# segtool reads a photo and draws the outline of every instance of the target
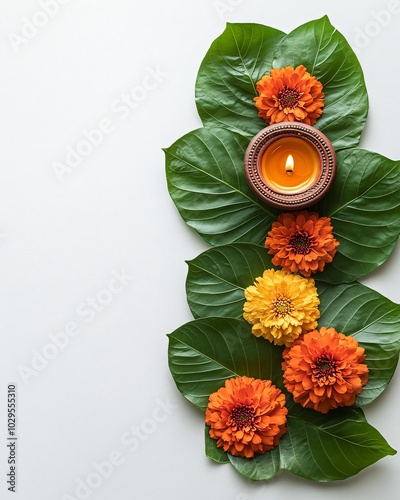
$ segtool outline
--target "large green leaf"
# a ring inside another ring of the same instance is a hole
[[[271,380],[278,386],[282,386],[281,375],[282,349],[252,335],[250,325],[242,320],[230,318],[203,318],[188,323],[169,334],[169,367],[176,384],[181,393],[190,401],[204,411],[207,406],[209,395],[219,389],[224,383],[226,379],[244,375],[256,378]]]
[[[213,248],[204,252],[194,259],[188,262],[189,269],[186,284],[187,298],[189,306],[194,317],[220,316],[233,317],[241,317],[243,311],[244,289],[255,281],[257,277],[261,276],[264,270],[275,267],[271,264],[271,258],[266,248],[246,243],[238,243]]]
[[[253,100],[257,93],[255,86],[256,82],[271,69],[274,49],[285,34],[273,28],[257,24],[227,24],[226,30],[213,42],[200,67],[196,83],[196,100],[198,111],[204,125],[218,126],[225,127],[251,137],[268,124],[259,117]]]
[[[200,67],[196,84],[196,99],[198,110],[203,122],[206,126],[220,126],[234,130],[250,137],[254,135],[267,125],[259,116],[253,99],[257,94],[255,84],[274,67],[296,66],[303,64],[312,75],[317,77],[324,86],[325,100],[324,112],[315,125],[326,134],[337,150],[357,146],[368,114],[368,98],[362,70],[357,57],[344,37],[331,24],[327,16],[308,22],[287,35],[273,28],[257,24],[228,24],[226,30],[213,42]]]
[[[262,242],[272,222],[276,217],[277,211],[260,202],[250,189],[245,178],[244,167],[244,155],[249,141],[241,135],[228,130],[207,128],[192,131],[177,141],[166,150],[166,169],[169,192],[181,215],[188,225],[195,229],[207,242],[214,245],[239,241]]]
[[[380,395],[388,385],[394,374],[398,362],[400,345],[400,305],[394,303],[377,292],[359,283],[346,284],[334,286],[318,282],[318,290],[321,302],[320,306],[321,316],[318,325],[334,327],[338,331],[354,336],[366,352],[366,362],[369,369],[369,381],[357,399],[357,404],[364,405],[370,403]]]
[[[353,335],[366,350],[367,362],[369,369],[369,380],[357,402],[364,405],[371,402],[382,393],[392,378],[398,362],[400,343],[400,306],[365,286],[358,283],[331,285],[318,281],[317,286],[321,302],[320,307],[321,315],[318,326],[333,327],[347,335]],[[195,315],[204,317],[211,316],[224,316],[243,317],[244,289],[253,283],[256,277],[261,275],[264,269],[269,268],[269,257],[265,249],[253,245],[241,243],[212,248],[204,252],[190,262],[187,280],[188,304]]]
[[[324,482],[345,479],[354,475],[371,464],[388,455],[393,455],[397,452],[391,448],[379,432],[366,422],[362,411],[356,408],[340,409],[325,415],[309,410],[305,410],[298,405],[294,405],[289,408],[287,427],[287,433],[282,437],[278,448],[249,460],[244,458],[228,456],[231,462],[240,473],[253,480],[260,480],[271,479],[281,468],[298,475],[315,481]]]
[[[280,449],[281,455],[281,467],[303,477],[322,482],[345,479],[356,474],[363,469],[388,455],[393,455],[397,452],[391,448],[379,432],[366,422],[363,412],[358,408],[345,408],[332,411],[325,416],[311,410],[302,409],[298,404],[289,409],[288,424],[288,431],[281,441]]]
[[[331,218],[335,236],[340,243],[332,263],[326,266],[324,272],[316,275],[319,279],[332,283],[350,282],[366,275],[385,262],[393,250],[400,234],[400,161],[392,161],[376,153],[358,149],[350,149],[337,153],[338,171],[333,185],[329,193],[315,208],[321,214],[327,215]]]
[[[311,74],[321,81],[324,87],[325,99],[325,105],[323,114],[314,126],[324,132],[331,141],[336,150],[358,146],[368,113],[368,98],[362,70],[358,59],[343,35],[332,26],[327,16],[323,18],[309,22],[297,28],[284,38],[275,51],[273,63],[274,67],[296,66],[303,64]]]

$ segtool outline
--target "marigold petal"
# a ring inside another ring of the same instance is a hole
[[[286,430],[286,421],[287,409],[285,405],[286,398],[282,392],[269,381],[250,378],[245,376],[226,380],[225,385],[210,396],[205,418],[206,424],[210,426],[209,436],[217,441],[217,445],[233,455],[253,458],[255,453],[264,453],[279,444],[279,440]]]
[[[269,75],[264,75],[256,84],[256,88],[259,95],[253,99],[258,110],[258,115],[270,124],[286,121],[300,121],[307,124],[314,125],[323,112],[324,100],[323,85],[315,77],[310,75],[304,66],[300,65],[295,68],[288,66],[285,68],[272,68]]]
[[[356,339],[338,332],[333,328],[321,327],[320,331],[314,330],[305,334],[294,342],[292,346],[284,350],[282,368],[284,372],[284,384],[287,390],[292,393],[295,401],[305,407],[325,413],[339,406],[349,406],[354,404],[357,396],[362,390],[368,379],[368,366],[362,363],[365,359],[364,349],[359,346]]]
[[[274,265],[282,267],[285,271],[294,273],[298,272],[307,277],[323,270],[326,264],[332,262],[336,249],[339,244],[333,236],[329,217],[319,217],[317,213],[304,211],[292,212],[281,214],[273,224],[265,240],[265,245],[269,254],[273,255],[272,261]]]
[[[255,284],[246,288],[245,293],[246,300],[243,310],[243,318],[253,325],[252,332],[257,337],[262,336],[277,345],[291,345],[296,338],[304,332],[315,328],[320,314],[318,309],[319,301],[316,287],[313,279],[270,269],[263,272],[263,276],[256,279]],[[295,262],[291,263],[296,266]]]

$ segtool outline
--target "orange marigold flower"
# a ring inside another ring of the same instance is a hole
[[[302,64],[295,69],[290,66],[281,69],[275,68],[270,70],[270,76],[264,75],[261,80],[257,82],[256,86],[259,96],[254,98],[255,104],[259,111],[258,116],[262,117],[268,124],[280,123],[285,121],[300,122],[310,125],[314,125],[323,112],[324,100],[323,85],[315,77],[310,75],[304,66]]]
[[[336,247],[340,244],[333,236],[331,222],[329,217],[319,217],[317,213],[305,211],[299,212],[294,212],[284,213],[279,216],[277,221],[272,224],[272,229],[268,234],[265,243],[265,247],[269,249],[268,253],[274,255],[272,262],[275,265],[280,267],[289,272],[299,272],[308,278],[311,274],[323,270],[326,263],[331,263],[336,252]]]
[[[304,278],[298,275],[287,273],[283,271],[270,269],[264,271],[263,276],[257,278],[255,284],[245,289],[244,319],[252,324],[252,332],[257,338],[261,336],[277,345],[291,345],[303,332],[315,329],[320,315],[318,308],[320,302],[314,280],[310,278]]]
[[[206,424],[210,426],[209,434],[211,438],[217,440],[217,445],[232,455],[253,458],[255,454],[262,454],[278,445],[281,437],[286,431],[286,416],[288,411],[285,405],[286,401],[285,395],[268,380],[266,381],[243,376],[226,380],[225,385],[216,392],[210,395],[208,405],[205,416]]]
[[[361,393],[363,386],[368,382],[368,366],[362,363],[365,359],[364,348],[360,347],[354,337],[339,333],[333,328],[321,327],[320,332],[316,330],[305,334],[293,343],[292,347],[284,349],[282,368],[284,372],[284,384],[286,388],[294,397],[294,401],[306,408],[311,408],[320,412],[325,413],[334,408],[354,405],[357,395]]]

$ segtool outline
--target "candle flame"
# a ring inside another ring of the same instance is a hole
[[[292,155],[290,154],[289,154],[286,161],[285,170],[288,175],[292,174],[294,169],[294,159]]]

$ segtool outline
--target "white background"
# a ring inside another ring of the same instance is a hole
[[[226,22],[257,22],[289,32],[298,25],[326,14],[357,52],[363,67],[370,98],[370,114],[361,146],[393,159],[400,159],[399,102],[400,2],[387,0],[347,1],[189,0],[151,1],[123,0],[65,0],[46,22],[40,0],[2,0],[0,4],[0,376],[0,499],[55,500],[91,498],[95,500],[232,500],[348,498],[356,499],[395,498],[400,485],[400,456],[386,458],[347,481],[319,485],[285,472],[269,483],[254,483],[242,477],[230,465],[217,465],[204,456],[203,416],[179,395],[167,366],[167,334],[190,319],[184,288],[188,261],[208,246],[183,223],[167,192],[162,148],[200,125],[194,102],[194,85],[198,67],[212,41],[223,32]],[[400,450],[400,436],[398,432],[400,376],[397,372],[387,392],[365,411],[369,422],[379,429],[393,447]],[[18,384],[18,485],[16,495],[7,491],[6,393],[9,382]],[[112,129],[74,169],[57,178],[54,162],[65,163],[68,148],[74,149],[104,119]],[[399,303],[400,252],[397,247],[387,264],[363,282]],[[119,108],[123,95],[144,84],[148,87],[135,108],[125,113]],[[64,329],[72,322],[79,331],[64,347],[54,351],[52,338],[65,339]],[[112,273],[128,275],[118,287]],[[35,31],[26,27],[33,20],[44,25]],[[87,302],[98,296],[105,306]],[[95,474],[99,465],[107,479]],[[89,490],[82,487],[82,481],[93,485]],[[114,461],[113,470],[104,463]]]

